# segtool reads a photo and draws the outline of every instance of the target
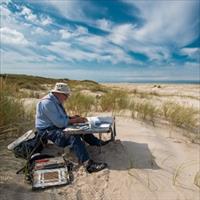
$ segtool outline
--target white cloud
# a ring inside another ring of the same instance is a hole
[[[38,55],[37,55],[32,52],[25,51],[25,54],[24,52],[20,52],[12,50],[8,50],[10,51],[5,51],[2,55],[2,60],[3,66],[7,64],[11,64],[14,65],[19,63],[23,65],[25,62],[26,64],[30,62],[34,63],[41,62],[42,62],[43,58]]]
[[[134,32],[135,39],[144,42],[157,44],[161,45],[164,44],[169,45],[175,44],[173,45],[183,46],[193,41],[198,35],[197,28],[198,30],[199,20],[197,16],[199,11],[199,1],[148,1],[150,2],[142,1],[128,1],[128,3],[133,5],[140,9],[140,17],[144,19],[145,23],[144,25]]]
[[[95,39],[92,47],[91,45],[93,40],[89,40],[90,37],[87,37],[87,40],[84,36],[81,40],[81,36],[77,42],[78,46],[77,48],[76,46],[76,42],[77,41],[73,40],[73,46],[71,45],[67,42],[52,42],[51,45],[47,45],[43,46],[43,47],[56,54],[63,60],[71,62],[77,62],[75,61],[81,62],[85,61],[90,62],[109,62],[113,64],[123,63],[132,64],[130,63],[135,63],[133,59],[127,54],[124,51],[109,44],[104,43],[105,44],[104,48],[95,47]],[[88,50],[90,51],[81,50],[80,46],[84,47],[89,46]],[[103,40],[102,43],[103,44]]]
[[[0,12],[1,20],[1,27],[8,26],[14,28],[15,30],[18,25],[19,27],[19,24],[17,20],[16,20],[14,15],[7,7],[7,5],[3,4],[1,4],[0,6],[1,14]]]
[[[99,36],[88,34],[87,36],[79,37],[76,42],[83,47],[88,50],[96,53],[97,57],[96,58],[98,62],[103,61],[107,61],[112,63],[113,64],[117,64],[121,62],[123,62],[127,64],[136,63],[126,52],[119,47],[112,44],[110,42],[108,38],[103,36]]]
[[[61,29],[58,31],[61,36],[62,39],[68,39],[81,36],[89,34],[88,33],[88,29],[84,27],[80,26],[76,26],[76,29],[64,28],[66,29]]]
[[[43,3],[49,4],[55,7],[61,14],[62,15],[69,19],[81,21],[84,20],[88,19],[87,18],[85,14],[82,9],[83,4],[87,3],[83,1],[82,2],[76,1],[56,1],[48,0],[45,2]]]
[[[145,55],[152,61],[159,61],[159,63],[163,61],[171,58],[172,49],[171,48],[172,46],[179,47],[186,45],[193,41],[197,37],[198,33],[198,27],[199,19],[195,18],[197,14],[197,2],[187,1],[157,1],[153,2],[153,1],[148,2],[144,1],[134,1],[122,0],[129,4],[137,7],[140,11],[140,16],[144,21],[144,25],[137,27],[129,23],[130,24],[113,25],[111,33],[107,38],[112,42],[122,47],[128,51],[132,51],[136,53],[141,53]]]
[[[8,44],[21,45],[28,45],[29,43],[26,39],[23,34],[15,30],[11,29],[7,27],[2,27],[1,29],[0,27],[1,42],[4,43]]]
[[[49,17],[48,16],[46,17],[44,16],[40,18],[40,23],[45,26],[53,23],[53,20]]]
[[[38,19],[37,20],[37,15],[33,14],[31,10],[28,8],[24,6],[23,5],[21,13],[19,14],[24,16],[26,20],[33,22],[31,23],[36,23]]]
[[[77,42],[78,42],[83,46],[85,46],[85,48],[89,48],[94,51],[99,51],[97,50],[101,51],[104,46],[104,48],[104,50],[108,49],[106,48],[105,47],[107,47],[107,45],[108,41],[107,41],[106,37],[105,37],[94,35],[88,34],[90,35],[84,36],[77,38]]]
[[[95,53],[90,52],[86,52],[81,50],[77,48],[72,47],[69,43],[63,42],[52,42],[51,45],[45,46],[44,47],[54,53],[55,53],[61,57],[62,59],[63,60],[71,62],[78,61],[91,61],[95,59],[96,55]]]
[[[88,29],[84,27],[80,26],[77,26],[77,28],[75,34],[77,36],[81,35],[88,34]]]
[[[46,55],[46,60],[50,62],[56,61],[57,59],[57,57],[53,55],[48,55],[47,57]]]
[[[100,19],[96,21],[96,26],[101,29],[103,30],[110,31],[112,29],[113,23],[111,21],[104,19]]]
[[[43,29],[39,27],[37,27],[30,33],[33,35],[37,34],[41,36],[41,35],[45,36],[49,35],[49,32],[48,32]]]
[[[32,10],[25,6],[22,6],[22,9],[20,13],[18,14],[24,16],[24,17],[28,22],[32,22],[31,23],[40,25],[45,26],[53,23],[53,21],[49,16],[39,15],[33,14]]]
[[[111,41],[116,44],[124,46],[128,42],[131,37],[132,39],[132,35],[134,30],[134,26],[131,24],[124,24],[120,25],[117,25],[113,27],[112,32],[108,37],[110,41]]]
[[[195,59],[199,61],[200,61],[200,48],[182,48],[180,51],[181,54],[184,55],[185,55],[193,59]]]
[[[168,47],[158,45],[149,43],[148,42],[140,41],[135,38],[135,34],[137,31],[136,27],[131,24],[125,24],[121,25],[117,25],[113,27],[112,32],[107,36],[108,40],[115,44],[120,46],[127,50],[128,51],[132,51],[136,53],[144,54],[145,55],[152,61],[159,61],[166,60],[170,58],[170,52],[168,48]]]
[[[65,29],[62,29],[58,31],[61,35],[62,39],[68,39],[73,36],[72,35],[72,34],[69,30]]]

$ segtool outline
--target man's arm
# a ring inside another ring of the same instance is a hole
[[[54,102],[50,101],[46,100],[48,101],[43,101],[42,108],[43,111],[46,116],[53,124],[55,126],[59,128],[63,128],[68,126],[69,120],[68,116],[64,115],[65,114],[60,113],[59,109],[57,108]]]

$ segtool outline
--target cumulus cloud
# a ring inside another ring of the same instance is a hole
[[[24,17],[28,22],[35,24],[37,24],[45,26],[53,23],[53,21],[49,16],[41,15],[34,14],[32,10],[25,6],[22,6],[21,9],[21,13],[20,11],[19,15]]]
[[[19,32],[15,30],[11,29],[7,27],[2,27],[1,29],[0,27],[1,42],[7,44],[22,45],[28,45],[29,43],[22,33]]]
[[[31,10],[28,8],[24,6],[23,5],[21,13],[19,14],[25,17],[25,19],[34,23],[37,21],[37,15],[33,14]]]
[[[50,17],[46,16],[41,16],[40,19],[40,23],[44,26],[48,25],[53,23],[53,21]]]

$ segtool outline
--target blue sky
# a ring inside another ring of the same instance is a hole
[[[9,73],[30,74],[34,75],[58,78],[81,79],[79,80],[88,79],[99,81],[118,81],[161,80],[199,80],[200,76],[200,29],[200,0],[170,0],[166,1],[154,0],[69,0],[0,0],[1,18],[0,30],[1,42],[1,73]]]

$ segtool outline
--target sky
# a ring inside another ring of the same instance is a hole
[[[42,76],[56,78],[65,78],[81,80],[93,80],[101,82],[131,82],[143,80],[172,80],[200,80],[200,0],[86,0],[0,0],[0,13],[1,17],[0,30],[1,45],[0,50],[1,60],[0,73],[24,74]]]

